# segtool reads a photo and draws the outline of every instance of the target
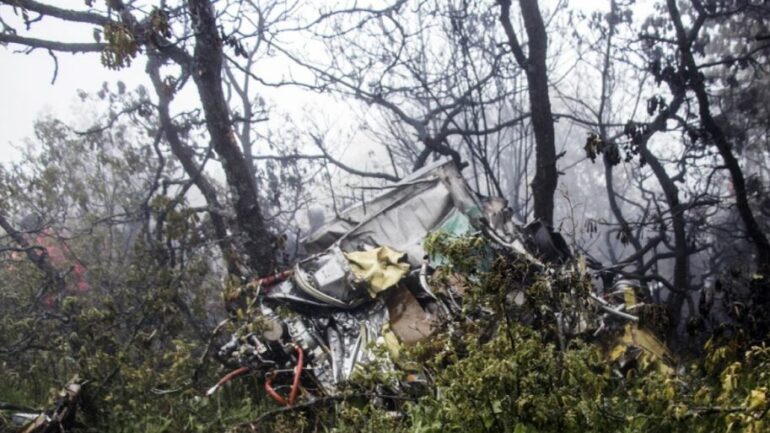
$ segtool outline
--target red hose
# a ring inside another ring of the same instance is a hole
[[[217,386],[221,386],[236,377],[246,373],[250,370],[248,367],[241,367],[237,369],[232,371],[223,377],[218,381]]]
[[[303,351],[299,345],[294,345],[298,355],[298,361],[294,371],[294,377],[289,397],[289,405],[293,405],[296,399],[299,389],[300,381],[302,370],[304,366],[304,355]]]
[[[209,396],[214,394],[218,389],[220,387],[233,379],[250,371],[249,367],[241,367],[232,371],[220,379],[213,387],[208,390],[206,394]]]
[[[283,406],[288,406],[288,402],[279,394],[274,390],[271,384],[272,380],[272,376],[267,376],[266,378],[264,387],[267,394],[272,398],[279,404]]]
[[[292,406],[296,400],[300,384],[301,374],[304,367],[304,353],[300,346],[294,345],[295,350],[297,351],[298,361],[294,371],[294,376],[288,400],[285,399],[272,388],[272,375],[266,377],[264,388],[268,395],[281,405],[284,406]]]

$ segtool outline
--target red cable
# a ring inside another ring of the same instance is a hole
[[[271,384],[272,380],[272,375],[266,377],[264,388],[265,388],[266,393],[278,403],[283,406],[288,406],[288,402],[280,395],[274,390]]]
[[[241,367],[232,371],[220,379],[213,387],[208,390],[206,394],[209,396],[213,395],[218,389],[220,387],[233,379],[250,371],[249,367]]]
[[[268,395],[281,405],[286,406],[292,406],[296,400],[300,384],[301,374],[304,367],[304,353],[300,346],[294,345],[295,350],[297,351],[298,359],[297,365],[295,367],[294,372],[294,376],[289,396],[288,401],[275,391],[272,386],[272,375],[266,377],[264,388]]]
[[[299,345],[295,345],[295,348],[298,354],[298,360],[297,365],[294,372],[294,378],[291,390],[289,397],[289,405],[293,405],[296,399],[299,389],[300,381],[302,370],[304,366],[304,355],[303,351]]]
[[[221,386],[236,377],[246,373],[250,370],[248,367],[241,367],[235,370],[234,370],[223,377],[221,378],[217,384],[217,386]]]

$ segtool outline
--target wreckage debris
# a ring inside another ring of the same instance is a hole
[[[541,271],[575,261],[561,236],[539,221],[522,228],[515,225],[503,199],[482,199],[472,192],[452,162],[445,161],[423,168],[366,204],[348,209],[307,237],[302,244],[311,255],[281,274],[256,281],[236,296],[239,317],[243,317],[242,325],[218,354],[240,367],[211,389],[210,394],[236,374],[254,371],[263,376],[265,392],[281,405],[294,405],[301,389],[310,396],[334,395],[363,366],[374,363],[381,369],[394,371],[402,345],[412,345],[425,340],[445,323],[449,323],[462,313],[463,283],[455,276],[455,284],[431,286],[431,270],[444,264],[444,258],[426,256],[425,241],[430,234],[439,232],[455,238],[477,234],[491,240],[490,247],[514,256]],[[609,357],[612,361],[625,365],[642,356],[659,360],[668,356],[668,352],[653,334],[640,327],[635,296],[626,295],[619,304],[591,292],[587,298],[573,302],[574,310],[554,314],[560,338],[588,333],[597,337],[612,328],[616,331]],[[531,301],[522,289],[509,292],[511,309],[526,309]],[[279,394],[273,385],[276,380],[284,381],[290,377],[288,397]],[[409,388],[409,382],[425,382],[421,375],[409,374],[396,387]],[[634,283],[623,281],[610,290],[634,293]],[[376,347],[386,348],[385,356]]]
[[[27,408],[22,408],[11,405],[5,405],[1,409],[8,409],[10,413],[10,426],[5,426],[0,422],[0,431],[5,431],[8,427],[12,431],[20,433],[61,433],[68,432],[75,424],[75,416],[80,402],[82,386],[78,377],[74,377],[58,394],[52,408],[44,411],[37,411]],[[0,421],[5,418],[0,413]]]
[[[248,375],[260,379],[265,393],[280,406],[291,407],[308,400],[338,397],[359,371],[371,368],[386,373],[390,392],[413,396],[430,391],[430,377],[401,358],[403,348],[423,343],[440,333],[457,334],[462,321],[487,320],[494,312],[468,301],[480,274],[497,272],[505,303],[501,307],[518,322],[533,326],[551,326],[562,349],[566,339],[578,336],[599,341],[618,374],[636,366],[652,366],[662,372],[671,372],[668,348],[645,326],[640,291],[633,281],[619,281],[595,291],[583,283],[590,280],[585,259],[574,258],[561,237],[539,221],[524,227],[514,224],[503,199],[481,199],[472,192],[451,162],[441,162],[423,169],[363,206],[349,209],[305,239],[305,247],[312,254],[281,273],[250,282],[227,298],[229,309],[240,325],[218,352],[234,368],[206,392],[209,397],[232,380]],[[45,412],[16,411],[11,419],[21,426],[23,433],[65,432],[72,427],[81,389],[74,379],[65,389],[53,409]],[[470,239],[480,264],[476,273],[453,270],[450,258],[425,252],[438,235],[451,240]],[[505,280],[507,273],[516,273],[517,284]]]

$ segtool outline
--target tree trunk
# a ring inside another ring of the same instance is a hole
[[[597,119],[599,126],[599,136],[606,146],[618,146],[609,141],[605,117],[605,111],[608,107],[609,89],[611,77],[611,56],[616,25],[615,15],[617,10],[615,1],[611,0],[606,44],[602,64],[601,97],[599,110],[597,114]],[[624,234],[638,256],[636,260],[638,270],[641,271],[644,265],[644,254],[638,254],[643,250],[639,238],[632,233],[631,227],[626,219],[618,202],[614,186],[613,168],[617,161],[613,161],[610,150],[604,150],[603,155],[605,185],[610,209]],[[617,148],[611,153],[617,153]]]
[[[207,127],[215,150],[219,157],[224,169],[234,205],[240,238],[249,259],[251,267],[261,276],[273,272],[275,267],[274,238],[267,228],[259,205],[256,184],[252,177],[246,160],[237,142],[230,118],[228,107],[222,86],[222,64],[223,60],[222,43],[218,33],[215,14],[213,6],[208,0],[188,0],[188,7],[191,15],[196,44],[194,52],[192,69],[194,81],[199,93],[205,115]]]
[[[674,235],[674,243],[673,247],[674,259],[673,289],[668,301],[668,305],[673,315],[672,320],[675,332],[681,313],[681,309],[689,288],[689,251],[687,243],[684,209],[679,199],[678,189],[673,179],[669,176],[661,162],[655,157],[647,147],[648,140],[657,132],[665,130],[666,121],[678,111],[684,101],[684,92],[678,92],[674,97],[668,108],[663,112],[658,114],[638,143],[639,151],[645,162],[649,165],[661,187],[665,196],[667,205],[672,216],[671,222]]]
[[[516,60],[524,70],[527,78],[530,109],[536,145],[536,168],[532,186],[534,205],[534,217],[553,225],[554,197],[558,180],[558,173],[556,165],[555,136],[549,93],[548,71],[546,62],[548,41],[544,22],[536,0],[520,0],[520,7],[528,39],[528,57],[524,52],[514,32],[510,19],[510,0],[498,0],[501,7],[501,21]]]
[[[680,13],[674,0],[667,0],[668,9],[676,30],[677,43],[681,57],[683,71],[687,77],[689,86],[695,94],[698,102],[700,119],[703,127],[717,148],[731,177],[736,199],[736,207],[750,241],[754,244],[757,252],[756,262],[758,270],[765,273],[770,272],[770,243],[755,218],[747,197],[745,180],[742,170],[722,129],[716,122],[711,113],[710,102],[706,91],[703,74],[699,71],[692,52],[692,41],[696,35],[688,36],[683,24]]]
[[[169,106],[172,98],[173,89],[169,89],[163,84],[160,74],[161,59],[154,54],[150,53],[146,71],[150,77],[158,97],[158,111],[160,126],[173,154],[177,157],[185,171],[204,197],[210,209],[209,213],[217,243],[222,253],[229,273],[236,275],[242,274],[237,265],[236,254],[229,239],[227,220],[222,215],[223,208],[217,196],[216,190],[202,172],[202,168],[196,164],[194,150],[184,143],[180,137],[177,129],[171,118]]]

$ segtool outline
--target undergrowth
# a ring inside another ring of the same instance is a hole
[[[483,319],[462,321],[421,344],[403,351],[405,357],[423,364],[434,385],[423,397],[394,402],[343,400],[333,405],[324,405],[309,411],[304,408],[301,424],[286,416],[260,426],[266,431],[372,432],[412,432],[416,433],[449,432],[475,433],[506,432],[526,433],[571,432],[736,432],[757,433],[770,431],[766,418],[769,410],[767,395],[770,384],[770,347],[737,333],[729,339],[711,339],[704,349],[706,355],[672,365],[669,374],[651,364],[643,364],[622,373],[608,362],[602,345],[576,338],[568,339],[562,351],[553,326],[544,326],[550,310],[570,307],[589,308],[579,304],[590,286],[590,279],[578,269],[567,272],[552,270],[535,272],[526,265],[510,257],[497,257],[490,268],[487,255],[478,253],[481,240],[469,238],[454,240],[439,236],[430,239],[427,249],[448,259],[446,269],[474,274],[474,278],[464,279],[472,291],[468,299],[491,310],[493,314]],[[541,320],[525,326],[513,318],[505,306],[507,292],[523,288],[534,300]],[[490,326],[495,330],[485,339]]]
[[[553,319],[555,313],[592,312],[584,297],[592,281],[577,265],[563,269],[538,269],[507,255],[488,256],[489,247],[479,238],[452,239],[437,233],[427,244],[428,252],[446,257],[445,269],[432,280],[435,284],[461,281],[467,289],[461,317],[424,342],[402,350],[399,365],[420,366],[430,383],[427,391],[415,396],[393,385],[394,376],[383,377],[381,368],[363,369],[342,395],[331,398],[304,399],[294,408],[282,409],[267,401],[252,377],[235,381],[210,400],[201,396],[204,383],[212,383],[221,372],[212,364],[198,373],[193,386],[190,382],[203,347],[180,340],[163,345],[163,352],[154,352],[151,344],[141,352],[139,339],[129,350],[114,352],[111,344],[98,346],[105,333],[95,333],[87,355],[78,360],[81,374],[99,380],[86,387],[86,397],[116,369],[114,382],[84,402],[79,431],[152,432],[373,432],[552,433],[561,432],[734,432],[757,433],[770,431],[767,420],[770,383],[770,349],[761,340],[738,332],[709,340],[703,355],[671,366],[669,374],[649,363],[621,371],[609,363],[602,345],[579,337],[561,338]],[[12,398],[29,405],[42,404],[18,388],[24,380],[15,375],[0,377],[0,399]],[[518,312],[511,308],[511,291],[525,291],[528,301]],[[107,319],[87,310],[78,315],[86,326]],[[53,378],[36,369],[38,387],[53,386]]]

